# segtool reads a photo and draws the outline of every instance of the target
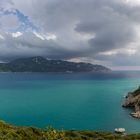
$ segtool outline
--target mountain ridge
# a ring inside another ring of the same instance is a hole
[[[35,57],[22,58],[16,59],[7,63],[0,63],[0,72],[69,72],[67,73],[76,72],[106,72],[111,71],[110,69],[104,66],[95,64],[95,65],[90,63],[78,62],[80,63],[66,61],[62,60],[55,60],[47,59],[43,57],[39,56],[35,56]]]

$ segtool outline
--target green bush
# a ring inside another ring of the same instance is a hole
[[[30,127],[18,127],[11,125],[8,124],[3,121],[0,121],[0,140],[140,140],[140,134],[133,134],[124,136],[120,136],[112,133],[104,132],[85,131],[78,131],[74,130],[64,131],[63,129],[61,130],[57,130],[50,126],[46,129],[41,129]]]

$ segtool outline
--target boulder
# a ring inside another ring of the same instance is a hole
[[[122,134],[124,134],[126,130],[124,129],[126,128],[116,128],[115,131],[115,133]]]

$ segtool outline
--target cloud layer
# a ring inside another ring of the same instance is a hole
[[[0,5],[0,61],[7,61],[19,57],[39,55],[50,58],[55,59],[62,59],[76,61],[87,61],[93,63],[98,63],[106,65],[111,67],[116,66],[140,66],[140,62],[138,61],[140,58],[139,52],[140,44],[140,4],[139,0],[72,0],[68,1],[64,0],[26,0],[22,1],[16,0],[1,0]]]

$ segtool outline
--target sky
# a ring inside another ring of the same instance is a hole
[[[140,70],[140,4],[140,0],[23,0],[25,1],[17,0],[0,0],[0,62],[7,62],[17,58],[25,57],[38,56],[42,56],[46,58],[53,59],[59,59],[77,62],[87,62],[95,64],[100,64],[106,66],[115,70]]]

